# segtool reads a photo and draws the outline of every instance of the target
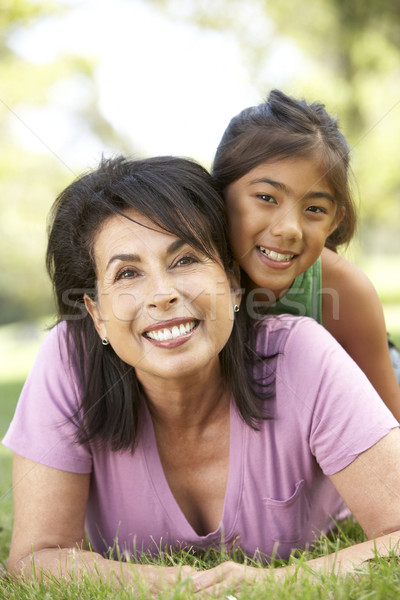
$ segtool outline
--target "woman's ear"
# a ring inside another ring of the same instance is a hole
[[[86,308],[93,321],[95,327],[97,332],[101,339],[106,338],[106,329],[98,307],[96,302],[86,294],[84,294],[84,300]]]

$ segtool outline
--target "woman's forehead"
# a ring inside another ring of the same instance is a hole
[[[113,215],[107,218],[103,223],[95,238],[94,243],[95,255],[101,252],[108,253],[125,247],[145,250],[155,246],[167,246],[178,240],[177,236],[162,229],[139,212],[132,209],[130,209],[120,214]]]

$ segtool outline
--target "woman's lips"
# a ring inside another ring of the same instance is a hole
[[[197,324],[197,320],[190,320],[179,323],[172,324],[167,327],[165,326],[153,328],[144,332],[145,337],[158,341],[163,341],[171,339],[176,339],[183,336],[188,334],[195,328]]]
[[[192,336],[198,325],[199,321],[195,319],[174,319],[174,320],[158,323],[145,330],[142,335],[148,340],[155,345],[167,348],[176,347],[184,343]]]

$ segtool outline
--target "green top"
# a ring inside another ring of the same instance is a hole
[[[321,281],[321,257],[307,270],[299,275],[293,282],[291,286],[283,296],[268,308],[268,313],[275,314],[279,314],[286,313],[297,316],[310,316],[322,325],[322,304]]]

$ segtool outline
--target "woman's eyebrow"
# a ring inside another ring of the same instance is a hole
[[[109,269],[112,263],[117,261],[126,262],[141,262],[141,258],[140,255],[133,253],[119,253],[121,254],[116,254],[111,257],[108,262],[106,267],[106,271]],[[184,245],[187,243],[182,240],[178,239],[173,242],[167,247],[166,254],[170,254],[180,249]]]
[[[128,253],[124,253],[122,254],[116,254],[111,257],[108,262],[106,267],[106,271],[108,270],[112,263],[117,261],[126,262],[140,262],[141,260],[139,255],[137,254]]]
[[[170,245],[167,250],[167,254],[173,253],[174,252],[178,250],[183,246],[187,244],[186,243],[184,240],[178,239],[173,242]]]

